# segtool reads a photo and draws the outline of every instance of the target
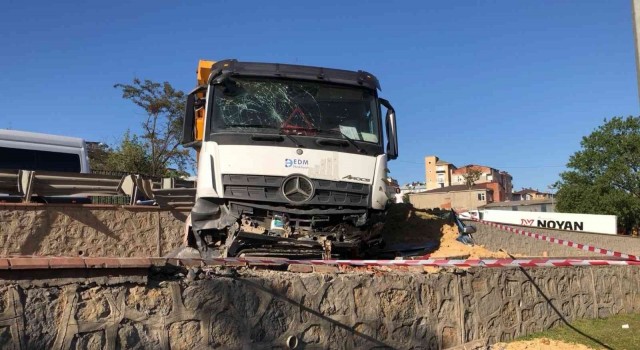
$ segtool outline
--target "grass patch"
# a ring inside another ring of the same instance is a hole
[[[523,337],[515,339],[514,341],[523,340],[531,340],[539,338],[549,338],[566,342],[583,344],[595,349],[635,350],[640,348],[640,314],[624,314],[602,319],[592,319],[578,320],[571,323],[572,328],[566,325],[561,326],[542,332],[536,333]],[[630,328],[626,329],[621,328],[623,324],[628,324]]]

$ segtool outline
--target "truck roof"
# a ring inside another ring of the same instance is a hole
[[[12,130],[4,129],[0,129],[0,141],[4,140],[17,142],[21,142],[33,144],[41,144],[74,147],[80,148],[84,147],[84,139],[75,137],[64,136],[49,134]]]
[[[362,86],[374,90],[381,89],[378,79],[372,74],[361,70],[355,71],[309,66],[273,63],[241,62],[233,59],[215,62],[211,68],[211,74],[209,83],[216,78],[228,72],[232,75],[285,78],[322,81],[349,85]]]

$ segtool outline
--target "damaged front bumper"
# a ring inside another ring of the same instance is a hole
[[[218,199],[199,198],[191,211],[191,235],[190,244],[199,250],[203,257],[252,256],[270,256],[304,258],[335,258],[360,256],[365,249],[382,244],[381,235],[383,213],[360,208],[327,207],[302,208],[229,201]]]

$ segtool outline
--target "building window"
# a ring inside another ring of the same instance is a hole
[[[442,183],[446,182],[444,180],[444,174],[437,174],[437,181],[438,183]]]
[[[478,200],[479,201],[484,201],[485,199],[485,193],[479,193],[477,194]]]

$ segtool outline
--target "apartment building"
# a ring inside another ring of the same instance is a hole
[[[479,171],[481,174],[478,180],[473,183],[478,184],[487,184],[487,188],[492,189],[494,194],[494,201],[499,202],[511,200],[512,190],[513,190],[512,181],[512,176],[506,172],[486,166],[470,164],[452,171],[452,185],[462,185],[466,184],[465,174],[470,170]]]
[[[516,201],[539,200],[550,199],[554,197],[553,193],[541,192],[537,189],[527,188],[523,188],[519,191],[513,192],[512,197],[512,201]]]
[[[474,209],[479,206],[494,202],[510,201],[513,189],[512,177],[508,172],[499,170],[488,166],[472,164],[457,168],[454,164],[440,159],[436,156],[426,156],[425,161],[425,177],[426,191],[416,195],[410,195],[412,204],[420,208],[432,208],[436,207],[445,208],[451,207],[455,208]],[[472,171],[477,172],[481,175],[473,182],[473,186],[469,188],[466,178],[467,174]]]
[[[440,159],[436,156],[427,156],[425,159],[425,181],[427,191],[439,188],[460,185],[466,185],[465,174],[470,170],[475,170],[481,172],[480,178],[473,183],[478,184],[491,184],[487,186],[494,191],[494,201],[501,201],[510,200],[513,188],[512,181],[512,176],[507,172],[496,169],[488,166],[471,164],[458,168],[453,164]]]
[[[425,169],[426,189],[429,190],[451,186],[451,172],[457,168],[454,165],[450,163],[440,159],[436,156],[427,156],[425,159]]]

